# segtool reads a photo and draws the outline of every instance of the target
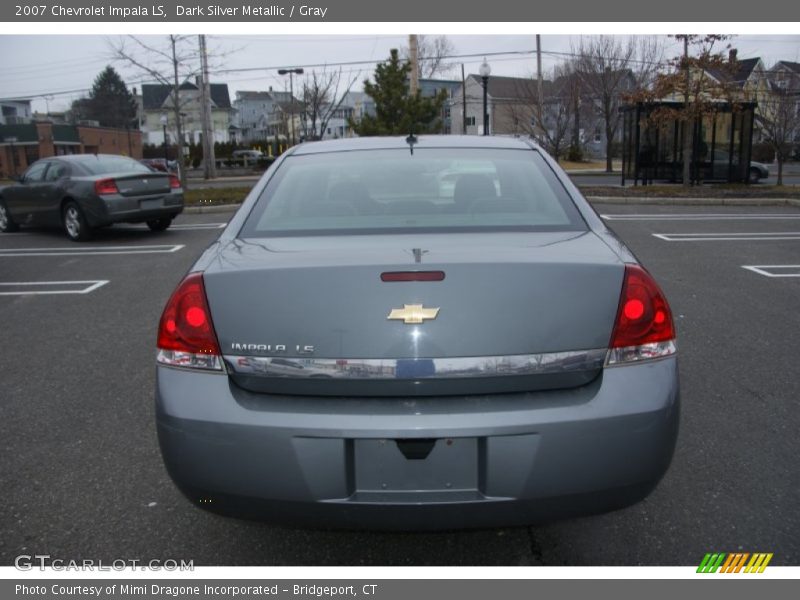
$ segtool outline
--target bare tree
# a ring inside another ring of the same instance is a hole
[[[448,37],[444,35],[435,36],[417,35],[417,50],[420,78],[432,78],[438,75],[445,75],[456,67],[456,63],[447,60],[455,54],[455,47]],[[409,47],[403,47],[401,53],[402,58],[409,59]]]
[[[181,82],[200,73],[200,58],[198,48],[194,42],[194,36],[168,35],[165,45],[158,45],[134,36],[129,36],[110,43],[113,58],[135,68],[147,77],[160,84],[168,86],[172,89],[169,96],[170,106],[172,111],[177,144],[177,160],[181,177],[185,187],[187,183],[183,174],[183,125],[181,117],[182,101],[179,93]]]
[[[504,102],[504,107],[512,122],[515,133],[526,134],[534,138],[558,161],[564,154],[574,134],[575,122],[575,110],[579,105],[572,66],[570,63],[562,63],[553,70],[553,81],[545,81],[545,90],[542,106],[539,105],[538,86],[536,78],[523,79],[516,84],[515,99]]]
[[[592,103],[598,116],[603,120],[605,132],[606,156],[606,172],[612,172],[613,145],[620,120],[619,109],[622,93],[631,90],[634,86],[631,64],[636,52],[636,44],[633,38],[624,39],[617,36],[601,36],[581,37],[578,47],[571,50],[578,55],[575,61],[575,70],[579,78],[585,97]]]
[[[783,165],[791,156],[793,144],[800,140],[800,97],[796,88],[790,85],[785,88],[775,86],[768,95],[759,99],[757,111],[757,117],[760,126],[765,135],[765,141],[775,153],[775,157],[778,164],[777,185],[782,185]]]
[[[654,83],[658,74],[664,69],[664,59],[665,45],[663,39],[659,36],[650,35],[648,36],[635,36],[635,60],[631,61],[631,69],[637,89],[649,89]]]
[[[361,74],[358,72],[350,81],[346,81],[344,90],[340,95],[339,90],[342,81],[342,68],[335,72],[328,72],[323,69],[322,73],[313,70],[303,83],[302,94],[303,109],[305,114],[302,124],[303,134],[306,139],[321,139],[330,120],[341,106],[347,95]]]

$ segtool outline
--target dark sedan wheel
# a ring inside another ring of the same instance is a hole
[[[752,183],[758,183],[761,178],[761,175],[759,170],[755,168],[750,168],[749,173],[749,181]]]
[[[0,198],[0,232],[14,232],[19,229],[18,225],[13,221],[3,200]]]
[[[62,216],[62,222],[65,233],[72,241],[85,241],[91,238],[91,230],[82,211],[76,202],[71,201],[64,205]]]
[[[150,230],[156,232],[165,230],[170,227],[172,220],[169,216],[164,218],[148,220],[147,219],[146,223]]]

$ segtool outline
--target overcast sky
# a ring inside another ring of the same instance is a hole
[[[111,44],[120,42],[121,36],[102,36],[0,35],[0,55],[4,58],[0,71],[0,98],[31,97],[35,111],[66,110],[72,100],[86,93],[98,72],[111,63],[121,74],[130,87],[140,85],[145,76],[134,68],[112,60]],[[209,50],[227,54],[215,62],[218,69],[259,69],[245,72],[218,72],[212,75],[211,82],[228,83],[232,101],[237,90],[285,89],[287,78],[277,75],[276,68],[291,66],[331,65],[328,69],[339,69],[333,64],[383,60],[388,57],[390,49],[407,45],[408,37],[403,35],[288,35],[238,36],[226,35],[209,35]],[[460,64],[464,63],[467,74],[476,73],[485,53],[495,75],[532,76],[536,68],[534,35],[448,35],[456,54],[462,57],[452,59],[458,66],[450,75],[455,79],[460,79]],[[800,62],[800,36],[758,34],[754,36],[740,35],[729,40],[738,50],[740,58],[761,57],[768,68],[781,59]],[[543,64],[545,73],[564,57],[579,41],[580,36],[555,35],[542,37]],[[362,80],[372,75],[375,66],[371,64],[341,66],[345,78],[358,77],[354,89],[360,89]],[[666,59],[680,53],[680,45],[667,36],[657,36],[664,41]],[[164,36],[139,36],[151,44],[163,44]]]

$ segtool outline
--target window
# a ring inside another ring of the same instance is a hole
[[[311,154],[292,155],[283,162],[259,198],[241,233],[244,238],[302,235],[361,234],[443,231],[584,231],[586,227],[568,194],[539,153],[531,150],[487,149],[416,148],[413,155],[406,149],[377,149]]]
[[[467,126],[475,126],[476,121],[476,117],[474,116],[468,116],[465,121]]]
[[[27,183],[39,183],[43,181],[44,177],[48,164],[47,162],[39,162],[31,166],[27,171],[24,176],[24,181]]]
[[[67,166],[63,163],[57,162],[51,162],[48,170],[46,174],[45,181],[50,182],[54,182],[60,179],[69,175],[69,170]]]
[[[126,172],[137,173],[151,173],[150,169],[146,166],[133,159],[121,156],[101,155],[87,156],[73,163],[79,165],[81,169],[90,174],[100,174]]]

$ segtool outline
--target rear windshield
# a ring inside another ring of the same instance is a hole
[[[72,163],[78,165],[80,169],[91,175],[98,175],[110,173],[121,173],[125,172],[138,173],[151,173],[152,171],[146,166],[133,159],[121,156],[89,156],[79,159],[75,159]]]
[[[352,151],[289,156],[278,168],[257,201],[240,234],[244,237],[428,232],[517,230],[530,231],[585,231],[586,226],[568,194],[540,154],[534,150],[414,148],[413,156],[408,149]]]

